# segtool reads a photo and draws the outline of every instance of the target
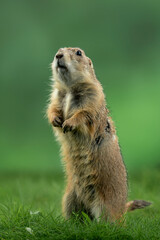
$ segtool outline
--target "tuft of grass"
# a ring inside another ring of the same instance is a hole
[[[133,174],[130,178],[130,186],[129,199],[143,199],[153,202],[152,206],[142,210],[139,210],[126,214],[124,222],[119,224],[115,223],[110,224],[103,221],[91,221],[87,215],[83,212],[83,221],[80,221],[76,215],[71,220],[65,220],[61,214],[61,200],[64,189],[64,180],[62,175],[40,174],[23,174],[1,174],[0,179],[0,240],[14,239],[18,240],[23,239],[67,239],[86,239],[84,240],[93,239],[112,239],[129,239],[127,240],[135,239],[160,239],[160,205],[159,201],[160,197],[160,188],[159,184],[160,180],[160,171],[156,170],[148,170],[142,173]]]

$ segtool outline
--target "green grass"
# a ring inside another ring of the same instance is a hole
[[[154,239],[160,239],[160,183],[160,170],[145,170],[144,172],[131,174],[129,182],[130,189],[129,194],[129,199],[140,199],[149,200],[154,203],[149,207],[143,210],[138,210],[127,214],[125,224],[111,224],[101,221],[97,223],[96,221],[91,222],[85,215],[84,217],[84,221],[80,222],[77,217],[67,221],[61,216],[61,200],[64,190],[64,179],[62,174],[53,174],[49,173],[43,174],[13,174],[1,173],[0,178],[0,239],[17,239],[15,240],[24,239],[89,239]]]

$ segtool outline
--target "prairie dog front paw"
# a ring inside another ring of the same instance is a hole
[[[65,121],[62,126],[63,132],[64,133],[71,131],[74,131],[76,128],[76,126],[72,120],[69,119]]]
[[[55,127],[62,127],[63,121],[62,117],[58,116],[54,116],[52,121],[52,125]]]

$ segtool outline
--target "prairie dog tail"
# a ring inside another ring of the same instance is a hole
[[[126,211],[129,212],[137,209],[141,209],[148,206],[152,204],[153,203],[142,200],[132,200],[134,201],[130,201],[126,203]]]

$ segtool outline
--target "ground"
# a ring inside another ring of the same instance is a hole
[[[89,218],[84,214],[83,222],[80,222],[75,215],[75,218],[67,221],[64,220],[61,214],[61,199],[64,191],[65,181],[62,173],[22,173],[1,173],[0,178],[0,239],[14,239],[18,240],[23,239],[55,239],[95,239],[142,239],[147,240],[156,239],[160,239],[160,174],[160,170],[152,169],[130,174],[129,181],[129,200],[134,199],[142,199],[151,201],[152,205],[145,209],[132,212],[126,214],[124,223],[118,224],[107,224],[102,221],[97,222],[95,221],[91,222]]]

